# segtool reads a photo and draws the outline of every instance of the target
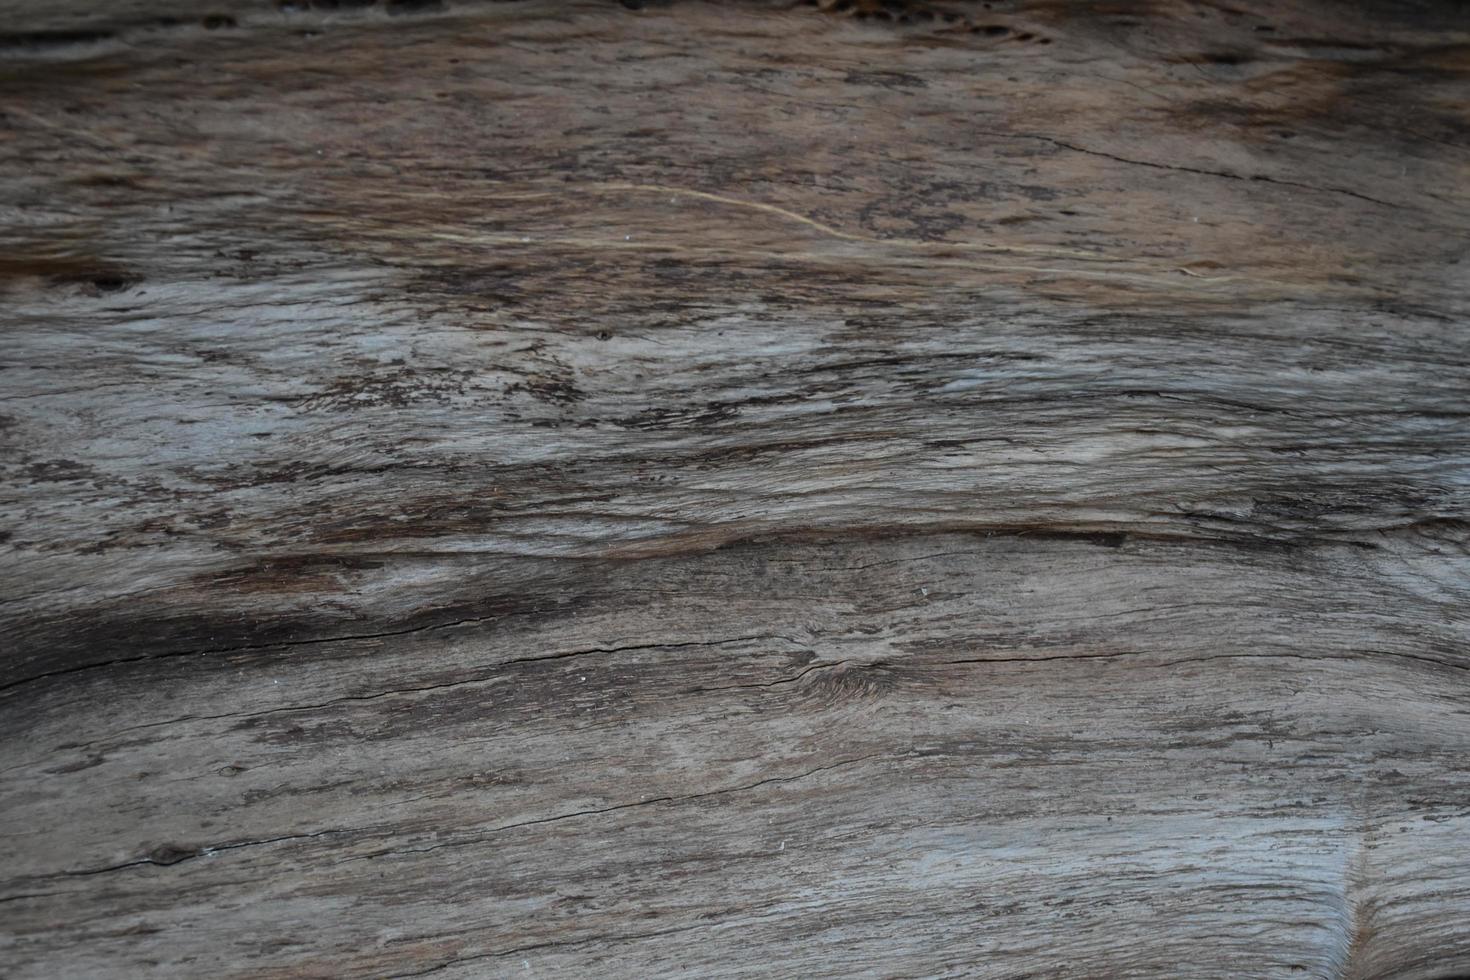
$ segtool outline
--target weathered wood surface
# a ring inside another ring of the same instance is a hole
[[[414,3],[0,1],[0,264],[3,605],[0,609],[0,976],[1028,976],[1445,978],[1470,972],[1470,471],[1467,220],[1470,213],[1470,16],[1462,5],[1295,3]]]

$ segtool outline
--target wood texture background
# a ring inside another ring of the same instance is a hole
[[[1446,978],[1470,973],[1470,354],[1470,10],[1455,2],[736,3],[0,0],[0,976],[18,977],[815,976]]]

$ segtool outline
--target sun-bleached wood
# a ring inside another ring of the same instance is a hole
[[[1470,225],[1470,21],[1452,4],[425,2],[0,0],[0,518],[0,976],[817,976],[1446,978],[1470,972],[1470,455],[1466,232]]]

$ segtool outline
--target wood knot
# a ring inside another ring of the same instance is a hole
[[[896,675],[881,664],[869,664],[841,663],[828,668],[812,671],[802,680],[803,696],[828,704],[835,704],[876,699],[892,689],[897,681]]]

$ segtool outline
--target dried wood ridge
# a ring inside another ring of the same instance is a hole
[[[1462,4],[1291,2],[938,3],[0,0],[0,363],[0,975],[7,977],[1294,977],[1442,979],[1470,972],[1470,365],[1465,330],[1470,291],[1470,18]]]

